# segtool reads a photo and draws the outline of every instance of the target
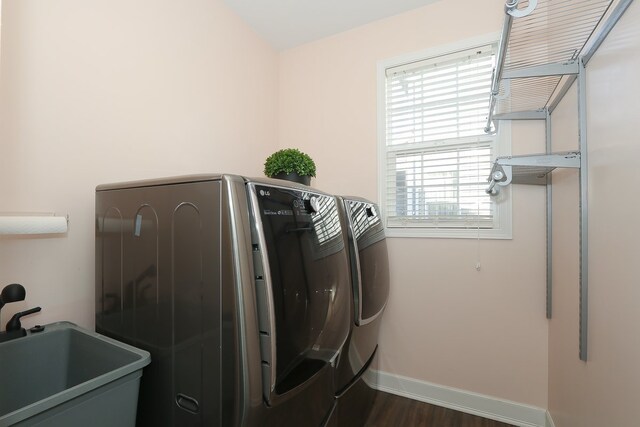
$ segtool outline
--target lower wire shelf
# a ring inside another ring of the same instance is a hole
[[[543,185],[547,185],[547,174],[557,168],[580,168],[580,152],[575,152],[513,156],[497,157],[487,180],[489,185],[485,192],[492,194],[497,194],[500,187],[512,184],[520,184]]]

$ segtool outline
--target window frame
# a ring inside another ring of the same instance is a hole
[[[386,75],[387,69],[401,66],[487,45],[496,45],[499,39],[499,34],[492,34],[461,41],[379,61],[377,68],[377,102],[378,124],[378,198],[384,225],[386,237],[466,238],[485,239],[512,239],[512,206],[509,187],[503,188],[498,196],[492,197],[493,213],[493,228],[481,228],[477,227],[463,228],[439,228],[412,226],[408,227],[388,226],[387,218],[387,155],[388,151],[386,137]],[[492,161],[498,156],[506,156],[511,154],[511,125],[509,120],[500,123],[492,145]],[[460,145],[460,139],[452,140],[450,144],[439,142],[418,144],[427,147],[442,147]],[[395,148],[391,151],[403,151]],[[475,137],[479,140],[483,137]],[[410,146],[415,147],[415,143]],[[407,147],[407,151],[412,148]]]

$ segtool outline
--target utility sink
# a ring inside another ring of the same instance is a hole
[[[46,325],[38,333],[35,327],[24,337],[0,344],[0,427],[13,425],[24,426],[40,425],[49,427],[60,426],[68,427],[81,426],[101,427],[122,426],[135,426],[136,412],[139,384],[143,368],[150,363],[149,353],[81,328],[71,322],[60,322]]]

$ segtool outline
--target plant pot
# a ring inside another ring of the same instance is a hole
[[[309,176],[301,176],[294,172],[292,173],[287,173],[281,172],[283,173],[276,174],[273,178],[287,180],[309,186],[311,181],[311,177]]]

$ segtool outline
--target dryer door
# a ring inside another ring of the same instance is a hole
[[[376,319],[383,311],[387,301],[389,292],[389,274],[388,255],[384,229],[377,207],[374,203],[357,200],[344,199],[345,207],[348,215],[350,228],[349,239],[352,246],[351,257],[354,285],[355,322],[358,326],[369,323]]]
[[[349,322],[349,269],[335,197],[291,188],[249,184],[254,223],[253,244],[258,309],[265,399],[272,405],[298,388],[309,386],[312,378],[334,361],[348,334]]]

